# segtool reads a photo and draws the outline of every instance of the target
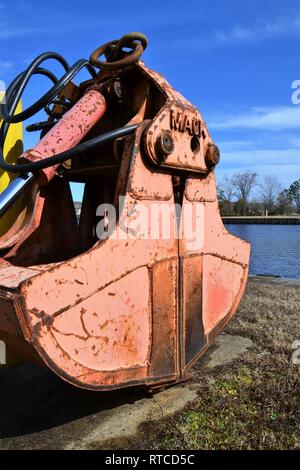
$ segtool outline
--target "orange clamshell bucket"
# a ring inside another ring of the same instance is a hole
[[[15,242],[6,249],[0,261],[0,339],[23,358],[45,364],[59,376],[73,385],[92,390],[107,390],[132,386],[151,387],[174,383],[186,379],[188,370],[204,352],[233,316],[243,295],[248,275],[250,248],[249,244],[228,233],[223,224],[219,212],[214,171],[206,165],[205,150],[212,140],[200,113],[167,83],[164,78],[140,64],[135,64],[134,71],[148,86],[148,99],[128,121],[140,123],[135,134],[124,139],[116,183],[112,190],[103,191],[108,177],[90,176],[86,183],[79,228],[76,218],[68,181],[55,177],[55,168],[39,176],[34,205],[25,230],[11,234]],[[42,158],[49,154],[49,139],[52,155],[73,146],[98,125],[107,107],[100,92],[93,90],[84,95],[84,101],[74,106],[60,122],[59,137],[54,127],[36,147],[22,156],[27,159]],[[91,226],[97,227],[95,205],[109,200],[118,211],[116,224],[107,237],[92,243],[86,241]],[[157,137],[162,131],[170,133],[175,144],[164,160],[158,158]],[[179,214],[177,209],[172,172],[185,171]],[[155,237],[145,237],[145,231],[151,231],[154,219],[142,230],[141,208],[148,214],[155,212],[158,222]],[[152,114],[149,96],[155,85],[154,95],[162,97]],[[167,220],[172,228],[166,237],[162,222]],[[69,124],[75,125],[78,139],[72,140],[74,133]],[[73,170],[73,175],[83,175],[85,170]]]

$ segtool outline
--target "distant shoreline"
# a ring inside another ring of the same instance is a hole
[[[260,275],[250,274],[249,277],[252,281],[253,282],[260,284],[280,285],[284,285],[287,287],[291,287],[300,288],[300,279],[294,278],[287,278],[268,275]]]
[[[223,216],[222,219],[224,223],[229,224],[256,224],[277,225],[300,225],[300,216]]]

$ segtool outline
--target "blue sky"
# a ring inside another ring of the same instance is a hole
[[[121,1],[71,0],[45,2],[33,0],[0,0],[0,78],[7,83],[39,53],[52,50],[63,54],[71,64],[79,58],[86,58],[100,44],[119,37],[128,31],[141,31],[147,34],[150,44],[143,58],[148,65],[165,75],[171,84],[199,108],[215,141],[222,151],[222,159],[217,172],[218,179],[226,174],[249,169],[257,171],[259,175],[276,174],[285,187],[300,177],[300,105],[296,106],[291,103],[292,82],[300,79],[300,0],[246,0],[132,1]],[[24,98],[25,106],[49,86],[45,78],[36,82],[34,78],[31,89]],[[32,145],[32,137],[27,137],[26,144]],[[85,78],[83,73],[79,78]]]

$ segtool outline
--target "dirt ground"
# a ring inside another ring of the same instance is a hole
[[[256,345],[231,365],[217,367],[210,371],[204,369],[201,360],[193,371],[193,378],[200,386],[197,400],[189,404],[182,412],[162,420],[143,424],[138,440],[130,448],[143,449],[292,449],[300,449],[300,364],[293,364],[292,357],[294,350],[292,345],[294,341],[300,340],[300,283],[285,283],[274,280],[252,278],[249,282],[246,295],[235,318],[226,329],[226,333],[250,338]]]

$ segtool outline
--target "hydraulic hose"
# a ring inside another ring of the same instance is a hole
[[[21,171],[28,172],[44,169],[49,167],[55,165],[62,163],[66,160],[71,159],[83,153],[109,141],[132,134],[138,126],[136,125],[130,125],[110,131],[87,141],[81,143],[75,147],[71,149],[61,153],[37,162],[32,163],[28,163],[13,165],[9,164],[4,161],[0,163],[0,167],[10,172],[20,173]],[[13,167],[13,170],[10,168]]]
[[[71,68],[63,57],[56,53],[52,52],[47,52],[40,55],[31,63],[27,69],[16,77],[7,89],[4,101],[0,106],[0,113],[3,120],[0,130],[0,167],[6,171],[14,173],[19,173],[23,171],[35,171],[35,165],[25,168],[24,165],[14,165],[6,163],[4,158],[3,151],[5,140],[10,124],[20,122],[29,118],[44,108],[66,85],[85,66],[94,77],[96,74],[95,70],[90,65],[88,61],[84,59],[78,60]],[[37,74],[47,76],[52,82],[54,86],[33,104],[18,114],[14,114],[19,101],[31,77]],[[47,59],[54,59],[63,66],[65,73],[59,81],[52,72],[39,66]],[[47,165],[51,166],[52,162],[48,160]]]
[[[52,52],[47,52],[37,57],[29,66],[27,69],[16,77],[8,88],[5,95],[5,101],[0,106],[0,114],[3,120],[0,130],[0,168],[11,173],[32,172],[52,166],[73,158],[85,151],[90,150],[110,140],[133,133],[137,126],[129,126],[117,129],[80,144],[69,150],[35,163],[10,164],[5,161],[3,151],[5,140],[10,124],[20,122],[31,117],[48,105],[82,68],[86,67],[92,76],[96,76],[96,72],[90,64],[88,60],[82,59],[78,61],[71,67],[63,57],[56,53]],[[18,103],[21,98],[27,84],[30,79],[35,74],[39,74],[48,77],[53,83],[53,87],[33,104],[18,114],[14,114]],[[54,59],[62,65],[66,72],[60,80],[50,71],[39,66],[47,59]]]
[[[35,178],[34,174],[30,170],[33,166],[36,171],[60,163],[77,155],[114,139],[128,135],[134,132],[138,125],[131,125],[108,132],[88,141],[84,142],[73,148],[67,151],[41,161],[30,164],[18,165],[15,166],[21,168],[23,172],[20,176],[16,177],[0,195],[0,217],[15,201],[25,190],[30,185],[34,182]],[[5,162],[5,166],[12,166],[7,164]],[[51,161],[51,165],[49,165],[49,161]]]
[[[90,140],[83,142],[72,148],[59,154],[44,159],[36,162],[17,164],[10,164],[5,161],[3,150],[7,134],[10,124],[23,121],[33,116],[47,106],[75,76],[81,69],[86,68],[90,73],[92,77],[96,77],[96,72],[88,60],[83,59],[79,60],[71,67],[65,59],[59,54],[52,52],[47,52],[40,55],[30,64],[28,68],[17,76],[8,87],[4,99],[0,105],[0,115],[3,120],[0,130],[0,168],[8,172],[19,174],[0,195],[0,216],[3,214],[36,178],[35,172],[62,163],[111,140],[128,135],[134,132],[138,125],[133,125],[113,130]],[[15,115],[15,110],[30,79],[33,75],[41,75],[49,78],[53,85],[48,92],[47,92],[33,104],[26,109]],[[49,70],[40,65],[48,59],[52,59],[58,62],[64,68],[65,72],[63,76],[59,79]]]

